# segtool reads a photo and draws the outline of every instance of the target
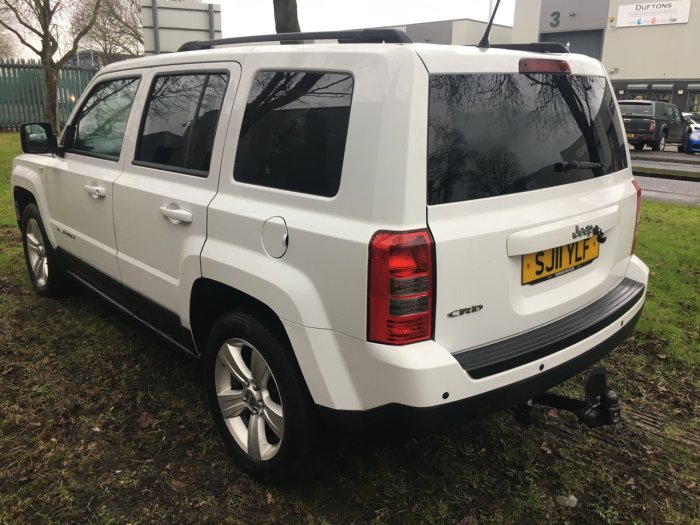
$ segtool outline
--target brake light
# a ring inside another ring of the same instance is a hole
[[[567,61],[563,60],[532,58],[521,58],[519,62],[519,73],[545,73],[566,74],[570,74],[571,72],[570,66]]]
[[[408,232],[396,232],[382,231],[375,233],[370,242],[369,249],[368,330],[368,339],[375,342],[393,345],[402,345],[430,339],[432,334],[434,299],[434,258],[433,241],[428,229]]]
[[[655,120],[651,119],[649,122],[648,129],[649,132],[653,132],[655,130],[656,124]]]
[[[635,226],[632,246],[631,251],[631,255],[633,255],[635,251],[637,241],[638,231],[639,221],[640,223],[641,210],[642,190],[636,180],[632,180],[632,184],[633,184],[636,190],[636,213]]]

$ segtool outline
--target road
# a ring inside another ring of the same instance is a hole
[[[675,146],[668,146],[664,152],[656,152],[646,149],[640,152],[631,151],[632,165],[633,171],[643,191],[643,199],[691,205],[700,207],[700,155],[690,155],[677,152]],[[679,177],[688,180],[678,180]]]

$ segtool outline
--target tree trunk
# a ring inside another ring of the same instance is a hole
[[[59,131],[58,112],[58,82],[59,72],[57,67],[53,60],[49,60],[48,63],[43,63],[43,68],[45,84],[44,102],[45,120],[51,125],[54,132],[58,135]]]
[[[296,0],[273,0],[274,11],[276,31],[278,33],[299,32],[300,28],[298,20]]]

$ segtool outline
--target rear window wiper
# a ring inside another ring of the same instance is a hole
[[[607,172],[607,164],[598,162],[572,161],[565,161],[563,162],[555,163],[553,167],[555,172],[564,172],[572,170],[589,169],[602,169]]]

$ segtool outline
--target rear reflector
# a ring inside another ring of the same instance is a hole
[[[519,73],[544,73],[567,74],[571,73],[570,65],[564,60],[549,59],[529,58],[521,58],[519,62]]]
[[[641,210],[642,190],[637,181],[633,179],[632,183],[636,190],[636,215],[634,233],[632,246],[630,255],[634,254],[636,246],[638,233],[638,228],[641,214]]]
[[[409,232],[396,232],[380,231],[373,236],[369,248],[368,331],[368,339],[375,342],[393,345],[401,345],[426,340],[432,338],[434,270],[434,257],[433,242],[428,229]]]

